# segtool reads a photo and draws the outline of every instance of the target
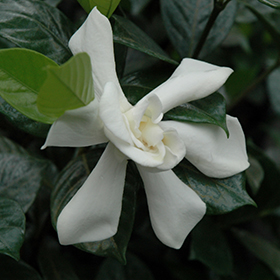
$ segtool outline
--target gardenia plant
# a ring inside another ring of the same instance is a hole
[[[206,205],[196,193],[176,176],[172,169],[185,157],[204,174],[210,177],[223,178],[231,176],[245,170],[248,166],[244,134],[237,119],[227,115],[226,120],[229,133],[229,138],[221,127],[210,124],[199,124],[173,121],[162,121],[163,114],[178,105],[205,97],[218,90],[225,82],[232,72],[230,68],[220,67],[192,59],[184,59],[169,79],[144,97],[134,107],[129,103],[122,90],[115,71],[112,31],[108,20],[95,7],[78,31],[72,36],[69,45],[73,55],[84,51],[90,56],[94,86],[95,99],[84,107],[67,111],[53,123],[43,148],[50,146],[62,146],[81,147],[108,142],[107,147],[96,166],[83,185],[60,213],[57,222],[57,229],[60,242],[63,245],[103,240],[112,236],[117,232],[121,209],[127,162],[132,159],[137,167],[144,183],[152,226],[157,237],[166,245],[175,248],[180,248],[186,237],[206,213]]]

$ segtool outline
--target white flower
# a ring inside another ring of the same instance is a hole
[[[164,113],[178,105],[205,97],[219,89],[233,71],[229,68],[216,66],[193,59],[184,59],[169,79],[143,98],[134,107],[129,103],[123,93],[116,75],[113,48],[112,31],[109,21],[94,8],[85,22],[70,40],[69,45],[73,53],[87,52],[91,59],[94,83],[95,99],[88,105],[78,109],[66,111],[51,127],[44,146],[68,146],[81,147],[108,142],[106,149],[96,166],[85,182],[58,216],[57,227],[60,243],[65,245],[86,242],[98,241],[113,236],[117,231],[121,208],[127,160],[132,159],[136,164],[144,183],[152,226],[157,237],[166,245],[175,248],[180,248],[187,235],[205,214],[206,206],[197,194],[177,177],[171,169],[185,157],[207,176],[222,178],[234,175],[246,169],[248,164],[243,131],[237,119],[227,115],[227,124],[230,134],[229,139],[220,127],[209,124],[197,124],[172,121],[161,121]]]

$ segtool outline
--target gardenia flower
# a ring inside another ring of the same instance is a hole
[[[134,107],[129,103],[122,91],[116,74],[113,47],[112,31],[109,21],[94,8],[82,26],[71,38],[69,44],[73,54],[85,52],[90,56],[94,83],[95,99],[85,107],[67,111],[55,121],[50,130],[43,148],[50,146],[62,146],[81,147],[108,142],[106,149],[95,167],[85,182],[61,212],[57,221],[57,229],[60,243],[64,245],[77,243],[98,241],[111,237],[117,232],[120,215],[127,163],[129,159],[134,161],[142,178],[147,197],[151,223],[157,237],[165,244],[173,248],[180,248],[187,235],[205,214],[206,205],[194,191],[177,177],[172,169],[185,157],[203,173],[209,177],[225,178],[245,170],[248,166],[244,135],[241,127],[237,119],[229,116],[225,117],[230,134],[229,139],[220,127],[209,124],[200,124],[171,121],[162,121],[163,113],[181,104],[205,97],[219,89],[233,71],[229,68],[216,66],[193,59],[184,59],[169,79],[144,97]]]

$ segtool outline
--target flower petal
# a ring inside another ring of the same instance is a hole
[[[84,242],[90,242],[102,240],[113,236],[117,231],[121,210],[121,206],[126,170],[127,160],[117,151],[113,145],[109,143],[98,163],[86,181],[65,207],[60,214],[57,221],[57,228],[60,244],[65,245],[74,244]]]
[[[99,101],[105,85],[109,81],[114,83],[118,89],[118,93],[120,94],[121,101],[121,105],[125,111],[131,107],[127,101],[120,87],[115,68],[115,63],[113,47],[113,36],[111,26],[109,20],[99,12],[95,6],[92,10],[83,24],[70,39],[69,44],[71,51],[75,54],[82,52],[87,52],[91,59],[93,75],[95,95]]]
[[[240,124],[237,119],[227,115],[226,119],[230,135],[227,139],[225,132],[220,127],[209,124],[201,124],[187,123],[172,121],[166,121],[161,123],[162,126],[175,128],[186,145],[186,158],[201,171],[201,172],[210,177],[223,178],[232,176],[247,169],[249,165],[246,151],[245,138]]]
[[[119,101],[117,93],[117,89],[114,83],[108,82],[104,88],[104,92],[100,100],[100,117],[104,123],[105,128],[108,130],[118,138],[125,142],[129,143],[129,144],[133,145],[133,143],[129,131],[127,127],[121,110]]]
[[[176,176],[172,170],[162,172],[154,173],[148,171],[148,168],[144,168],[137,166],[144,182],[145,189],[147,196],[149,210],[152,226],[157,237],[166,245],[176,249],[179,249],[182,245],[185,239],[195,225],[199,222],[206,212],[206,205],[194,191],[186,185]]]
[[[60,117],[55,121],[51,127],[46,140],[42,148],[43,149],[49,146],[80,147],[88,146],[96,144],[103,143],[108,141],[103,131],[103,124],[98,114],[98,102],[95,98],[91,103],[84,107],[72,110],[67,111]]]
[[[184,103],[203,98],[218,90],[222,86],[233,71],[232,69],[225,67],[221,67],[217,66],[197,60],[191,59],[184,59],[169,79],[147,95],[156,94],[161,101],[163,108],[163,113],[164,113],[175,107]]]

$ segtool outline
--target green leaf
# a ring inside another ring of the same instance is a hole
[[[280,1],[278,0],[259,0],[260,2],[268,6],[273,8],[278,9],[280,8]]]
[[[191,249],[190,260],[199,260],[210,268],[218,274],[227,275],[231,273],[233,265],[233,261],[231,252],[227,241],[224,234],[220,228],[216,225],[211,217],[204,217],[200,223],[194,228],[191,234],[192,237],[191,242]]]
[[[0,96],[0,113],[4,115],[3,116],[0,120],[5,119],[16,128],[38,137],[42,137],[44,138],[47,136],[50,126],[51,125],[39,122],[34,121],[22,114],[14,108],[9,104]]]
[[[278,25],[277,27],[272,24],[265,16],[260,13],[253,7],[247,4],[244,5],[257,17],[257,18],[263,25],[265,29],[269,32],[272,38],[279,48],[280,46],[280,34],[278,30]]]
[[[0,223],[0,253],[10,256],[16,260],[20,260],[20,249],[22,245],[24,240],[25,224],[25,216],[21,208],[18,203],[10,199],[4,198],[0,198],[0,218],[1,216]]]
[[[109,258],[103,262],[97,275],[96,280],[132,280],[130,279],[137,280],[152,280],[154,279],[149,269],[140,259],[135,256],[131,254],[128,254],[128,258],[126,267],[120,264],[120,263],[113,259],[109,259]]]
[[[234,229],[233,232],[236,238],[252,253],[258,258],[266,264],[274,273],[277,277],[280,277],[280,248],[279,248],[270,242],[258,236],[252,234],[246,231],[237,229]]]
[[[109,18],[113,13],[119,4],[120,2],[120,0],[77,0],[87,13],[89,13],[96,5],[98,9],[103,15],[104,15]]]
[[[115,15],[113,17],[114,21],[113,30],[113,38],[115,43],[118,43],[142,52],[154,57],[175,65],[178,65],[178,63],[170,58],[168,56],[158,45],[158,44],[132,22],[126,18]]]
[[[68,47],[68,43],[69,39],[75,31],[71,22],[57,9],[47,4],[43,1],[35,0],[19,0],[15,1],[5,0],[0,0],[0,36],[17,47],[31,49],[39,52],[45,55],[60,64],[68,60],[73,55]]]
[[[165,114],[165,118],[177,121],[183,122],[206,123],[215,125],[220,126],[226,133],[229,137],[229,132],[227,128],[226,119],[226,102],[223,96],[216,92],[205,98],[195,101],[181,105],[171,110]]]
[[[58,67],[56,66],[51,66],[47,67],[48,76],[44,83],[40,89],[37,100],[37,104],[39,111],[43,114],[53,118],[56,118],[62,115],[67,110],[75,109],[89,104],[94,98],[94,94],[92,72],[90,58],[87,53],[79,53],[73,57],[63,65]]]
[[[55,119],[46,116],[40,113],[36,105],[37,95],[47,76],[44,70],[44,67],[57,65],[52,60],[39,53],[25,49],[5,49],[0,51],[0,58],[1,62],[0,69],[0,96],[4,99],[17,110],[28,117],[34,120],[45,123],[52,123]]]
[[[108,256],[113,257],[123,263],[126,263],[125,255],[127,246],[131,235],[135,212],[136,195],[136,191],[135,187],[139,184],[140,179],[130,170],[130,163],[128,167],[124,193],[122,204],[122,210],[117,234],[114,236],[105,240],[98,242],[82,243],[75,246],[87,252],[102,256]],[[75,160],[69,163],[61,173],[52,195],[51,212],[53,225],[55,227],[58,215],[65,206],[83,184],[90,172],[94,168],[102,153],[102,149],[95,149],[79,157]]]
[[[17,201],[22,208],[24,212],[27,212],[36,197],[38,191],[41,186],[46,175],[56,176],[56,169],[52,163],[46,160],[36,158],[29,155],[19,147],[14,144],[3,137],[0,137],[0,171],[1,169],[0,178],[0,196],[8,198]]]
[[[39,251],[38,263],[39,263],[40,270],[45,280],[63,279],[72,280],[79,280],[71,265],[62,253],[60,245],[56,242],[50,238],[46,238],[41,244]]]
[[[169,37],[175,48],[182,57],[191,57],[202,34],[213,8],[214,1],[210,0],[191,0],[187,1],[175,0],[161,0],[161,10],[164,23]],[[205,44],[202,49],[201,56],[205,56],[217,48],[217,47],[225,38],[231,29],[235,19],[236,10],[237,5],[236,1],[232,1],[227,6],[220,14],[216,20],[208,36]]]
[[[256,205],[254,201],[250,198],[245,189],[245,177],[244,173],[240,173],[231,177],[223,179],[217,179],[208,177],[203,174],[199,171],[192,165],[188,161],[184,159],[181,163],[174,168],[174,171],[179,178],[196,192],[207,205],[207,214],[215,215],[220,214],[224,214],[240,207],[244,205]]]
[[[280,68],[276,69],[269,75],[267,80],[268,90],[268,95],[270,100],[271,106],[275,113],[278,113],[276,114],[280,115],[280,95],[279,97],[280,87],[279,83],[280,75]]]
[[[42,279],[37,271],[27,264],[22,261],[17,262],[9,257],[0,254],[0,264],[1,262],[0,271],[1,279],[6,280],[42,280]]]

